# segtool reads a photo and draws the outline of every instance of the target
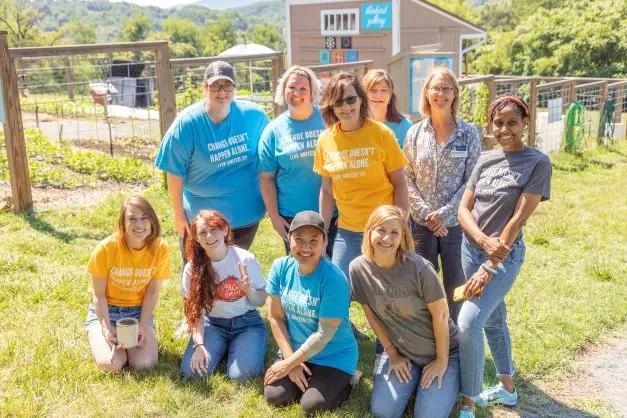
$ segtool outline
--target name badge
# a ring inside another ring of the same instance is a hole
[[[455,145],[454,149],[451,152],[451,156],[454,158],[464,158],[468,156],[467,146],[465,144],[461,144],[459,145]]]

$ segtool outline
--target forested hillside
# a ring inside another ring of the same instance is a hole
[[[241,42],[256,42],[278,50],[284,50],[285,0],[262,1],[240,8],[225,10],[213,10],[197,4],[174,9],[162,9],[155,7],[142,7],[126,3],[111,3],[106,0],[0,0],[0,29],[9,30],[10,46],[23,46],[122,41],[134,41],[146,39],[169,39],[174,57],[186,57],[214,55],[229,47]],[[476,73],[499,73],[524,75],[571,76],[627,76],[627,1],[602,0],[486,0],[429,0],[434,4],[485,28],[489,34],[488,42],[473,55],[470,69]]]

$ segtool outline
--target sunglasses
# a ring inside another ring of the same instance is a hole
[[[354,105],[359,97],[360,96],[351,96],[341,99],[339,99],[333,103],[334,108],[335,107],[342,107],[345,103],[349,105]]]

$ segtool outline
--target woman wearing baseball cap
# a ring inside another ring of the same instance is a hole
[[[181,243],[190,232],[190,222],[201,209],[212,209],[221,212],[232,226],[236,244],[247,250],[252,243],[260,221],[265,211],[258,184],[257,147],[261,133],[269,121],[264,111],[256,104],[234,98],[236,85],[233,69],[228,62],[216,61],[209,64],[205,72],[203,83],[204,98],[185,108],[177,117],[164,136],[155,161],[155,166],[166,172],[169,195],[176,229]]]
[[[358,357],[357,342],[351,330],[349,321],[350,289],[345,276],[324,254],[326,243],[325,222],[317,212],[305,211],[296,214],[290,225],[288,237],[291,255],[275,260],[269,272],[266,290],[268,294],[268,314],[273,336],[283,356],[266,371],[264,395],[267,401],[277,407],[299,401],[304,411],[309,414],[338,407],[346,400],[350,392],[350,381],[356,369]]]

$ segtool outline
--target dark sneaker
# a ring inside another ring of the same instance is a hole
[[[489,388],[483,391],[479,396],[475,398],[475,403],[479,406],[483,406],[499,404],[506,406],[515,406],[518,401],[518,396],[516,390],[512,393],[508,392],[500,383],[497,385]]]

